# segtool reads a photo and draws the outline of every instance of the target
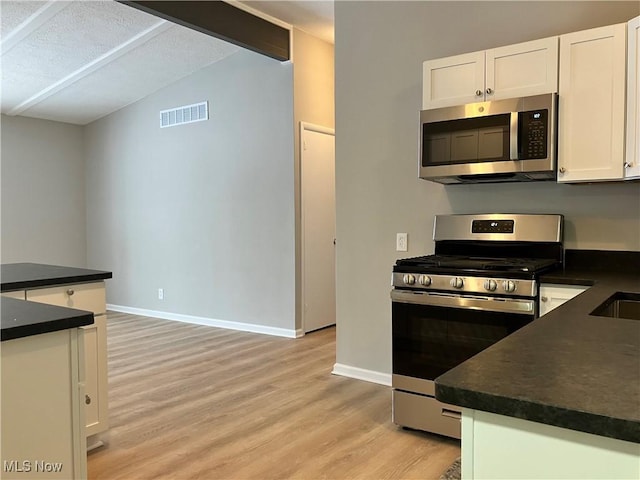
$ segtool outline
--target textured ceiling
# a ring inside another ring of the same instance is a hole
[[[138,100],[239,50],[237,46],[171,23],[113,1],[56,1],[42,2],[1,0],[0,5],[0,40],[1,66],[0,101],[2,113],[47,119],[77,124],[86,124]]]
[[[18,1],[0,0],[0,108],[2,113],[53,120],[83,125],[109,114],[238,51],[239,47],[110,0],[84,0]],[[333,1],[228,1],[233,4],[241,4],[292,25],[333,44]]]
[[[242,1],[240,2],[252,8],[288,23],[312,35],[332,44],[334,43],[334,0],[270,1],[258,0],[256,1]]]

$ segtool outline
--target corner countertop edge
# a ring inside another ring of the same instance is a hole
[[[435,385],[436,396],[440,401],[463,407],[535,422],[572,430],[640,444],[640,429],[637,421],[621,418],[617,418],[580,411],[572,410],[557,406],[538,403],[525,400],[498,396],[482,392],[467,390],[442,384],[436,378]]]
[[[539,282],[586,286],[586,291],[435,379],[435,395],[438,400],[450,404],[631,442],[640,443],[640,321],[591,315],[595,308],[619,291],[640,293],[640,275],[629,271],[568,268],[541,275]]]
[[[0,339],[3,342],[48,333],[94,324],[94,317],[92,312],[17,299],[0,297],[1,322]]]
[[[86,283],[108,279],[112,278],[112,272],[106,271],[74,267],[34,263],[11,263],[0,265],[0,292],[4,292],[76,283]]]

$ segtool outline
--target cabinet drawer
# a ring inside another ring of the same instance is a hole
[[[3,292],[1,295],[4,297],[13,298],[18,299],[25,300],[25,291],[23,290],[19,290],[15,291]]]
[[[31,301],[91,311],[96,315],[104,314],[106,311],[106,298],[104,282],[95,282],[97,283],[75,284],[71,284],[41,289],[27,290],[26,299]]]
[[[436,433],[459,439],[461,432],[461,423],[458,417],[460,408],[439,402],[435,398],[393,390],[392,395],[393,412],[392,414],[394,423],[407,427]]]

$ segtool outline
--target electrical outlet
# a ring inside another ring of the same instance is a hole
[[[159,300],[163,300],[164,298],[164,290],[163,288],[159,288],[158,291],[158,298]]]
[[[396,242],[396,250],[404,252],[408,251],[408,234],[406,233],[397,233]]]

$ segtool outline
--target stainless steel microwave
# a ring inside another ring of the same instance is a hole
[[[421,111],[421,132],[419,177],[425,179],[445,184],[555,180],[557,176],[556,170],[557,136],[557,93],[477,103]]]

